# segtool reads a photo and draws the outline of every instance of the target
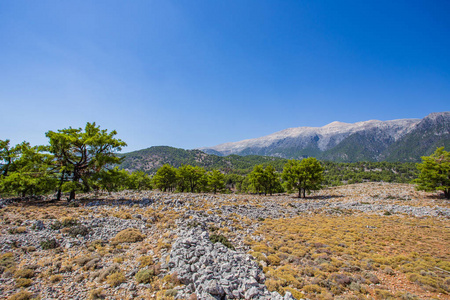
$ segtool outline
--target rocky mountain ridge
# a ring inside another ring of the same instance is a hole
[[[354,123],[345,123],[336,121],[322,127],[302,127],[286,129],[263,137],[222,144],[212,147],[198,148],[206,153],[225,156],[231,154],[244,155],[262,155],[289,158],[300,158],[310,156],[328,160],[350,162],[363,160],[376,161],[386,160],[397,161],[419,161],[421,156],[431,154],[439,146],[450,146],[450,112],[431,113],[423,119],[402,119],[385,121],[373,120]]]

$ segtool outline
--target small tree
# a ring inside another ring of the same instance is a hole
[[[271,195],[276,192],[282,191],[281,182],[280,184],[279,174],[277,174],[275,169],[272,165],[268,165],[264,170],[265,177],[266,181],[264,183],[264,190],[265,194],[269,194]]]
[[[203,190],[203,189],[206,185],[207,181],[206,176],[205,178],[206,173],[205,169],[201,167],[188,165],[182,165],[178,170],[178,175],[181,180],[185,183],[186,183],[190,191],[191,192],[195,192],[196,188],[198,190]]]
[[[121,170],[116,166],[115,168],[108,170],[103,170],[95,174],[93,177],[96,183],[101,189],[105,190],[109,193],[122,190],[127,188],[127,184],[129,180],[129,173],[125,170]]]
[[[275,192],[281,190],[281,186],[279,178],[273,166],[269,165],[264,168],[263,169],[263,165],[256,165],[253,170],[248,176],[249,181],[253,190],[259,194],[264,193],[265,195],[269,194],[271,195]]]
[[[216,194],[218,190],[219,192],[225,189],[225,175],[221,173],[221,172],[217,170],[214,170],[207,173],[208,179],[208,185],[215,195]]]
[[[252,172],[248,174],[248,181],[250,182],[250,186],[253,191],[261,195],[264,191],[264,187],[266,180],[266,176],[262,165],[257,165],[253,168]]]
[[[159,189],[164,192],[168,191],[173,191],[177,181],[177,169],[167,164],[165,164],[157,170],[156,174],[153,178],[153,182],[155,186]]]
[[[416,181],[417,184],[416,189],[420,190],[429,191],[442,190],[446,199],[450,199],[450,152],[445,151],[443,146],[436,150],[431,156],[422,156],[422,163],[417,164],[417,167],[420,173]]]
[[[101,130],[95,123],[88,122],[85,127],[84,132],[82,128],[75,129],[70,127],[67,129],[58,130],[57,132],[49,131],[46,134],[50,141],[51,146],[50,151],[55,155],[55,163],[58,167],[60,172],[60,189],[65,184],[65,188],[70,190],[69,200],[75,199],[75,194],[77,190],[82,189],[89,192],[89,178],[95,174],[100,172],[105,166],[110,166],[120,163],[121,159],[114,154],[127,144],[119,139],[113,137],[118,133],[114,130],[109,133],[105,130]],[[63,182],[67,179],[71,180],[69,184]],[[60,190],[57,197],[60,198]]]
[[[128,182],[128,188],[134,190],[151,190],[152,188],[152,179],[149,175],[142,171],[134,171],[129,175]]]
[[[56,180],[51,169],[53,156],[47,153],[48,147],[42,146],[36,146],[32,147],[29,143],[25,142],[18,145],[9,150],[15,154],[8,157],[12,159],[8,163],[6,175],[1,175],[0,188],[3,193],[17,194],[23,197],[27,195],[38,195],[47,193],[54,189],[56,184]]]
[[[298,192],[299,199],[303,193],[303,197],[306,197],[306,192],[310,192],[312,190],[317,190],[321,188],[321,183],[323,179],[323,168],[315,158],[311,157],[300,161],[292,159],[288,161],[285,165],[283,170],[282,177],[285,183],[286,187],[288,191],[297,190]]]
[[[8,140],[0,140],[0,175],[7,176],[8,176],[8,173],[13,166],[13,162],[19,157],[20,149],[20,145],[16,145],[15,147],[10,147],[10,140],[6,139]]]

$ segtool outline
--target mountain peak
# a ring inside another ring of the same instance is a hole
[[[346,123],[338,121],[333,121],[335,122],[332,122],[324,126],[323,127],[323,128],[332,127],[340,127],[344,126],[351,125],[351,123]]]
[[[301,127],[285,129],[263,137],[222,144],[213,147],[201,148],[204,152],[211,154],[228,155],[232,154],[243,155],[261,155],[288,158],[299,158],[307,156],[313,156],[323,159],[347,161],[369,160],[374,161],[388,158],[385,153],[391,145],[400,143],[403,138],[408,135],[420,136],[425,127],[420,125],[427,121],[431,124],[428,128],[434,126],[437,131],[442,132],[439,136],[447,140],[446,130],[442,131],[440,124],[447,124],[450,119],[450,112],[442,112],[440,113],[433,113],[422,119],[401,119],[384,121],[376,120],[371,120],[354,123],[347,123],[336,121],[330,123],[322,127]],[[408,156],[409,160],[419,158],[421,156]],[[429,151],[434,143],[430,143],[425,151]],[[429,153],[418,153],[423,156]]]

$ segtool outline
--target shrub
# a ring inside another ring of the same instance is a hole
[[[134,228],[129,228],[119,232],[112,240],[112,242],[116,244],[121,243],[132,243],[141,241],[145,239],[145,235],[143,234],[138,230]]]
[[[322,292],[322,288],[316,284],[312,284],[310,285],[306,285],[303,287],[303,291],[307,293],[314,293],[318,294]]]
[[[56,221],[50,225],[50,228],[53,230],[58,230],[62,228],[72,227],[77,225],[78,223],[78,221],[74,218],[65,218],[61,220],[63,221]]]
[[[30,269],[19,269],[14,273],[14,277],[19,278],[30,278],[34,277],[35,273],[34,270]]]
[[[5,253],[0,255],[0,270],[3,269],[5,269],[13,267],[15,265],[13,253],[9,252]]]
[[[10,234],[23,234],[27,232],[26,227],[15,227],[8,230],[9,235]]]
[[[75,237],[79,235],[84,236],[88,235],[90,231],[87,227],[80,225],[78,226],[71,227],[68,231],[68,233],[71,237]]]
[[[375,294],[377,297],[377,299],[394,299],[394,295],[387,290],[375,289]]]
[[[54,283],[57,282],[61,281],[63,278],[63,276],[61,275],[53,275],[51,276],[50,277],[50,282]]]
[[[118,265],[116,264],[114,264],[101,271],[98,277],[99,279],[99,281],[103,281],[107,279],[108,276],[112,274],[120,271],[120,269]]]
[[[137,283],[150,283],[155,275],[155,271],[150,269],[145,269],[137,272],[136,276],[135,274],[135,279]]]
[[[25,278],[19,278],[17,279],[16,280],[16,288],[27,287],[31,286],[31,285],[33,281],[31,279]]]
[[[277,255],[274,255],[272,254],[268,256],[267,259],[270,265],[274,265],[275,266],[280,264],[281,260]]]
[[[234,246],[231,243],[225,236],[221,235],[212,234],[209,239],[210,239],[211,242],[214,243],[220,242],[221,243],[225,246],[230,249],[235,250]]]
[[[286,292],[287,291],[289,291],[295,299],[301,299],[305,298],[305,295],[301,292],[297,290],[290,287],[285,287],[282,289]]]
[[[32,298],[32,294],[29,292],[25,290],[22,290],[17,293],[12,295],[7,299],[12,300],[28,300]]]
[[[41,241],[40,244],[43,250],[55,249],[55,248],[59,247],[59,246],[58,242],[54,239],[46,239],[48,240]]]
[[[97,288],[99,289],[95,289],[91,291],[90,290],[89,297],[90,300],[103,299],[105,298],[105,295],[103,293],[103,289],[101,288]]]
[[[125,275],[124,275],[122,271],[117,271],[119,272],[115,272],[107,276],[107,283],[110,284],[111,287],[113,287],[117,286],[126,281]]]
[[[153,260],[151,256],[143,256],[139,258],[140,265],[141,267],[145,267],[149,266],[153,264]]]

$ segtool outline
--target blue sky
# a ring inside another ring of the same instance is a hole
[[[88,122],[96,121],[102,128],[118,130],[118,137],[129,144],[125,152],[157,145],[166,145],[189,149],[262,136],[290,127],[309,126],[323,126],[333,121],[354,122],[376,119],[421,118],[432,112],[450,111],[450,1],[197,1],[32,1],[6,0],[0,3],[0,139],[11,139],[14,144],[25,140],[35,144],[46,144],[45,131],[70,127],[82,127]]]

